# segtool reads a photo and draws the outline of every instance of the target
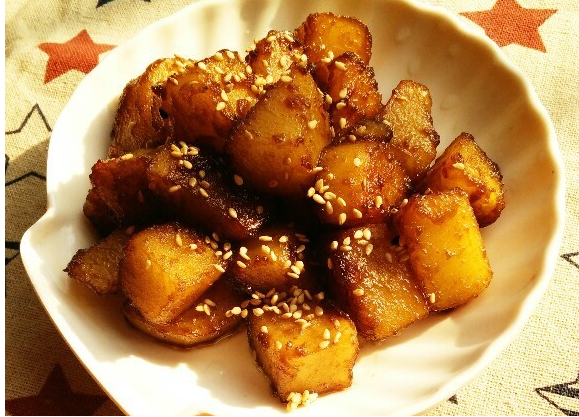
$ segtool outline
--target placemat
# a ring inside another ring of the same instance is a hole
[[[71,352],[49,319],[32,288],[19,256],[19,244],[22,234],[44,213],[46,206],[45,178],[47,153],[52,126],[77,85],[112,48],[133,36],[147,25],[188,5],[189,1],[131,0],[40,1],[14,0],[5,3],[5,200],[5,412],[10,415],[120,415],[120,411],[96,384]],[[579,133],[579,3],[571,0],[429,0],[430,4],[441,6],[476,23],[532,81],[555,126],[566,169],[566,224],[555,272],[544,297],[519,336],[486,370],[445,402],[430,410],[432,415],[579,415]]]

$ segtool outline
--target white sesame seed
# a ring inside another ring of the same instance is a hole
[[[343,62],[339,61],[335,61],[335,63],[334,63],[336,67],[337,68],[342,70],[346,70],[346,66]]]
[[[431,304],[434,304],[436,300],[436,294],[434,293],[430,293],[429,296],[429,300]]]
[[[204,309],[203,305],[200,304],[196,306],[195,309],[195,310],[200,312],[204,311]]]
[[[341,213],[338,218],[339,225],[343,225],[346,221],[347,217],[346,213]]]
[[[201,181],[200,180],[199,184],[201,187],[206,189],[210,188],[210,184],[205,180]]]
[[[282,75],[280,78],[281,81],[285,83],[289,83],[292,82],[293,78],[287,75]]]
[[[133,158],[135,156],[131,153],[128,153],[124,155],[119,159],[124,160],[128,160]]]
[[[356,242],[361,246],[364,246],[368,244],[368,241],[364,239],[360,239]]]
[[[377,208],[380,208],[382,206],[383,202],[383,198],[380,196],[376,196],[375,199],[375,204]]]
[[[258,317],[264,314],[264,310],[261,308],[254,308],[253,311],[254,315]]]
[[[341,101],[342,102],[338,102],[336,105],[337,110],[338,109],[342,109],[342,108],[346,107],[346,103]]]
[[[286,274],[292,278],[297,279],[301,278],[300,277],[298,274],[291,272],[287,272]]]
[[[465,165],[463,163],[459,162],[455,163],[454,162],[453,167],[456,169],[462,171],[465,169]]]
[[[346,252],[348,252],[352,250],[352,247],[348,245],[342,245],[341,247],[340,245],[340,250]]]
[[[362,164],[362,160],[361,162],[360,158],[357,157],[353,159],[354,166],[358,167]]]
[[[299,275],[301,272],[301,271],[297,266],[293,265],[291,265],[290,268],[293,272]]]
[[[167,190],[171,193],[175,192],[181,189],[181,185],[175,185],[171,187]]]
[[[238,266],[244,269],[247,268],[247,265],[243,262],[239,260],[236,263]]]
[[[323,169],[324,168],[319,166],[312,169],[313,174],[314,173],[317,173],[322,171]]]
[[[199,192],[203,197],[208,198],[209,196],[207,192],[204,188],[199,188]]]
[[[365,230],[364,228],[363,235],[366,240],[370,240],[372,235],[371,231],[369,230],[371,229],[366,228]]]
[[[237,307],[235,307],[231,309],[231,313],[234,315],[239,315],[241,312],[241,308],[236,306]]]
[[[288,242],[288,236],[284,235],[280,237],[279,240],[280,243],[284,243]]]
[[[348,92],[347,88],[342,88],[344,89],[340,90],[339,95],[340,99],[343,99],[347,97],[348,93]]]
[[[323,337],[325,340],[329,340],[331,338],[331,334],[329,329],[327,328],[325,328],[323,333]]]
[[[323,292],[319,292],[319,293],[315,295],[316,299],[320,300],[320,301],[324,299],[325,297],[325,293]]]
[[[312,197],[312,198],[316,203],[324,205],[326,202],[322,196],[318,194],[314,194]]]
[[[235,219],[237,219],[238,216],[236,210],[233,208],[229,208],[228,211],[229,216],[230,216]]]
[[[207,67],[205,63],[201,61],[197,63],[197,66],[202,70],[206,71],[207,69]]]
[[[182,238],[181,238],[180,234],[177,233],[175,237],[176,244],[181,247],[182,246],[183,246]]]
[[[387,262],[392,263],[393,261],[392,255],[388,252],[387,251],[385,255]]]
[[[277,350],[281,350],[283,346],[281,342],[280,341],[276,341],[276,346]]]
[[[365,252],[368,257],[372,252],[373,250],[373,244],[368,244],[366,247]]]
[[[357,139],[355,135],[351,134],[349,135],[348,136],[348,140],[352,141],[350,142],[355,142]]]
[[[341,336],[341,332],[337,332],[335,335],[334,340],[333,338],[333,343],[336,344],[339,342]]]
[[[196,250],[198,247],[198,245],[194,243],[193,243],[189,245],[190,249],[192,250]]]
[[[323,308],[319,306],[316,306],[314,310],[314,314],[317,316],[322,316],[323,314]]]
[[[241,312],[241,316],[242,318],[246,318],[248,314],[248,310],[247,309],[243,309]]]
[[[286,260],[283,265],[283,267],[287,269],[288,268],[291,266],[291,262],[290,260]]]
[[[404,199],[403,200],[399,207],[401,208],[407,205],[408,201],[408,199],[406,198]]]
[[[150,259],[147,259],[146,262],[146,269],[149,269],[151,267],[152,263]]]
[[[213,240],[216,240],[214,241],[219,242],[220,240],[220,239],[219,235],[215,232],[213,232],[212,235]]]
[[[325,349],[330,345],[330,341],[329,340],[325,340],[321,342],[320,341],[319,348],[321,349]]]
[[[190,169],[189,170],[193,168],[193,166],[191,162],[186,160],[183,161],[183,165],[186,169]]]
[[[298,254],[304,251],[305,249],[305,245],[301,245],[296,249],[296,253],[298,253]]]
[[[330,246],[331,248],[331,250],[337,250],[337,249],[339,245],[339,244],[336,240],[332,241]]]
[[[225,270],[222,266],[218,264],[213,264],[214,268],[218,270],[219,272],[224,273],[225,271]]]
[[[329,105],[333,104],[332,103],[332,99],[330,95],[326,95],[325,98],[325,102]]]
[[[337,201],[341,206],[346,207],[346,203],[344,199],[342,197],[338,197],[337,200]]]
[[[266,80],[265,78],[267,84],[269,84],[273,83],[274,80],[272,75],[270,74],[266,76]]]
[[[195,187],[197,183],[197,179],[195,177],[191,177],[189,180],[189,186],[194,187]]]
[[[260,329],[262,333],[268,333],[268,329],[267,326],[264,325],[260,327],[262,328]]]
[[[300,310],[298,310],[293,313],[293,318],[296,319],[300,319],[302,316],[302,311]]]
[[[234,59],[235,57],[235,56],[233,52],[229,50],[228,51],[227,49],[226,54],[229,57],[227,58]]]
[[[316,128],[317,127],[318,121],[316,120],[312,120],[308,122],[308,128],[312,130]]]
[[[223,61],[223,56],[221,52],[217,52],[214,54],[214,58],[218,61]]]
[[[362,288],[358,288],[354,290],[353,289],[353,294],[358,297],[364,295],[364,289]]]
[[[356,209],[353,209],[354,216],[359,219],[363,217],[363,215],[361,211],[355,208]]]
[[[270,236],[264,235],[260,236],[259,235],[259,240],[262,241],[271,241],[274,239]]]
[[[223,256],[223,260],[226,260],[230,258],[233,254],[233,252],[231,251],[226,252]]]
[[[264,252],[266,254],[270,254],[271,250],[271,248],[270,247],[266,245],[262,245],[261,248],[262,252]]]
[[[326,211],[329,215],[333,214],[333,206],[330,201],[327,201],[326,204],[326,208],[325,206]]]
[[[225,109],[226,105],[227,104],[223,101],[222,101],[217,104],[216,109],[217,111],[221,111],[221,110]]]
[[[313,196],[316,192],[317,191],[313,188],[315,187],[311,187],[308,189],[307,196],[309,198],[313,197]]]

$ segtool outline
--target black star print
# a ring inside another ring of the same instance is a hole
[[[448,399],[448,401],[456,405],[458,405],[458,400],[456,395],[454,395]]]
[[[560,256],[572,265],[579,269],[579,263],[578,263],[572,259],[574,257],[579,255],[579,252],[576,252],[572,253],[567,253]]]
[[[16,134],[21,132],[28,122],[32,115],[35,111],[39,114],[48,132],[51,132],[51,127],[48,122],[46,118],[39,105],[35,104],[31,109],[24,119],[20,126],[16,130],[6,131],[5,134],[8,135]],[[6,157],[6,167],[8,164],[10,158]]]
[[[574,381],[535,389],[538,395],[540,396],[567,416],[579,416],[579,373],[577,377]]]
[[[5,407],[8,412],[13,415],[37,415],[72,416],[93,415],[95,411],[107,401],[107,397],[100,395],[92,395],[73,392],[64,374],[60,365],[56,364],[38,394],[26,397],[18,398],[5,401]]]
[[[97,8],[107,4],[115,0],[98,0],[97,6],[96,6]],[[152,1],[150,0],[144,0],[142,1],[148,2]]]

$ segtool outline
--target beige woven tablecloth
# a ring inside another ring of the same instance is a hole
[[[46,157],[53,125],[76,86],[110,49],[134,35],[148,24],[177,11],[191,2],[184,0],[88,0],[80,1],[50,0],[46,1],[15,0],[6,2],[5,152],[6,156],[5,179],[6,214],[5,241],[5,378],[6,414],[87,415],[117,414],[121,413],[91,378],[66,345],[46,314],[32,288],[19,255],[19,243],[23,232],[43,214],[46,204],[45,180]],[[427,2],[444,7],[483,26],[487,33],[531,80],[553,120],[565,164],[567,181],[565,234],[552,280],[542,300],[520,335],[484,372],[430,412],[437,415],[506,414],[579,415],[579,69],[579,2],[572,0],[431,0]]]

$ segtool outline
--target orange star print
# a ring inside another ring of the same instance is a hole
[[[46,84],[55,78],[71,70],[78,70],[86,74],[96,67],[99,61],[99,55],[115,47],[117,45],[100,44],[94,43],[90,36],[86,30],[82,30],[78,35],[64,43],[44,43],[37,46],[49,56],[45,73],[44,83]]]
[[[501,47],[512,44],[516,44],[541,51],[546,53],[546,49],[538,29],[545,21],[557,11],[556,9],[530,9],[524,8],[515,0],[498,0],[490,10],[473,12],[463,12],[462,15],[473,21],[483,28],[488,36],[492,39]]]

